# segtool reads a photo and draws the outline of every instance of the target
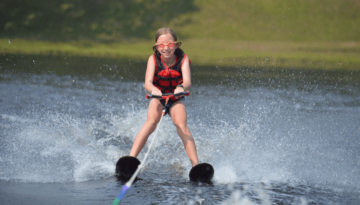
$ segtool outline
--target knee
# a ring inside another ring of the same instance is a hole
[[[174,123],[177,129],[182,131],[185,132],[188,130],[188,127],[186,123],[184,122],[177,122],[179,123]]]
[[[147,119],[146,122],[149,126],[155,126],[156,128],[157,123],[158,125],[159,120],[151,118],[152,119]]]

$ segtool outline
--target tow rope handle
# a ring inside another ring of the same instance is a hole
[[[164,117],[167,113],[167,111],[169,108],[167,107],[169,99],[175,97],[189,96],[190,95],[189,91],[183,91],[185,92],[175,93],[177,94],[171,93],[165,93],[161,96],[158,95],[146,94],[146,99],[156,98],[159,99],[164,99],[165,101],[165,106],[163,107],[162,114]]]
[[[165,99],[163,100],[169,99],[175,97],[189,96],[190,95],[189,91],[183,91],[185,92],[175,93],[177,94],[171,93],[165,93],[161,96],[158,95],[146,94],[146,99],[156,98],[159,99]]]

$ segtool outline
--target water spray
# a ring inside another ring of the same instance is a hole
[[[130,190],[130,188],[141,169],[147,158],[155,140],[159,128],[163,117],[164,116],[166,115],[167,104],[170,98],[177,97],[187,96],[189,95],[189,91],[185,91],[180,93],[175,94],[171,93],[167,93],[160,96],[148,94],[146,96],[147,99],[156,98],[165,100],[165,105],[163,108],[161,117],[151,142],[143,160],[138,166],[136,170],[128,182],[124,185],[119,194],[113,201],[113,205],[117,205],[119,204],[126,193],[129,188]]]

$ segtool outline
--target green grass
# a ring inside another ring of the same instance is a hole
[[[178,19],[171,20],[170,25],[181,32],[181,34],[189,38],[211,38],[231,40],[273,41],[360,41],[360,5],[359,1],[353,0],[329,0],[325,1],[319,0],[294,0],[290,1],[268,0],[259,0],[253,1],[249,0],[235,1],[196,0],[195,3],[201,10],[181,15]],[[184,22],[190,22],[188,25]]]
[[[250,41],[231,41],[212,39],[188,39],[183,42],[182,48],[187,53],[194,64],[202,66],[226,66],[231,67],[242,66],[276,68],[292,68],[333,69],[360,70],[360,43],[356,42],[272,42]],[[107,44],[90,41],[58,42],[43,41],[16,39],[10,40],[10,45],[7,39],[0,39],[0,52],[8,54],[29,54],[50,55],[81,56],[96,57],[125,58],[141,60],[146,60],[151,55],[153,42],[149,41],[139,41],[131,43],[116,42]]]
[[[360,70],[360,14],[360,3],[356,0],[295,0],[291,1],[281,0],[244,0],[240,1],[234,0],[221,1],[209,0],[187,0],[179,1],[157,0],[118,1],[114,0],[95,1],[90,3],[84,0],[70,3],[64,0],[56,0],[44,3],[37,0],[31,2],[22,0],[0,2],[0,12],[4,15],[0,20],[0,52],[7,54],[30,54],[84,56],[106,56],[114,58],[126,58],[146,60],[152,52],[151,48],[155,32],[158,28],[167,26],[171,27],[177,32],[179,40],[183,42],[182,48],[190,57],[194,64],[208,66],[227,66],[234,67],[238,66],[288,68],[295,67],[300,68],[337,69]]]
[[[356,0],[254,0],[228,0],[224,1],[212,0],[184,0],[180,1],[156,0],[119,1],[115,0],[92,1],[80,0],[76,1],[56,0],[46,2],[39,0],[28,1],[24,0],[15,0],[0,2],[0,12],[2,16],[0,20],[0,38],[11,38],[44,39],[56,41],[86,39],[113,41],[126,41],[133,39],[152,40],[157,29],[166,26],[172,27],[178,34],[180,38],[211,39],[217,39],[243,41],[311,41],[360,41],[360,2]]]

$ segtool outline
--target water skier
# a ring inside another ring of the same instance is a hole
[[[121,180],[128,180],[126,187],[130,187],[133,181],[141,169],[141,162],[136,158],[144,146],[151,133],[155,131],[157,125],[161,120],[163,115],[168,113],[176,127],[178,134],[182,140],[186,152],[192,165],[189,175],[190,181],[200,181],[207,182],[211,180],[214,174],[214,170],[211,164],[205,163],[198,164],[198,159],[195,142],[187,124],[187,117],[184,96],[190,94],[186,90],[191,87],[191,79],[190,62],[188,56],[179,48],[182,42],[177,42],[177,37],[174,31],[169,28],[161,28],[156,32],[155,39],[155,44],[153,47],[154,53],[149,57],[146,70],[144,87],[150,94],[152,99],[149,104],[146,121],[138,133],[135,139],[131,150],[129,156],[121,157],[116,164],[116,175]],[[154,141],[156,133],[150,144],[147,152],[144,157],[143,162],[145,161]],[[125,188],[119,196],[119,200],[127,190]]]
[[[191,79],[190,62],[188,57],[180,48],[181,42],[177,42],[177,37],[175,32],[170,28],[161,28],[156,32],[155,39],[156,44],[153,47],[154,53],[149,57],[145,77],[145,82],[144,86],[146,90],[153,95],[157,95],[161,96],[164,93],[180,93],[191,88]],[[184,96],[180,98],[171,98],[168,103],[166,112],[169,114],[184,145],[187,154],[193,167],[198,164],[198,159],[195,142],[187,124],[187,115],[184,100]],[[152,99],[149,104],[147,115],[147,119],[143,126],[135,138],[132,148],[129,155],[136,158],[144,146],[149,136],[155,129],[162,115],[162,111],[165,101],[157,99]]]

